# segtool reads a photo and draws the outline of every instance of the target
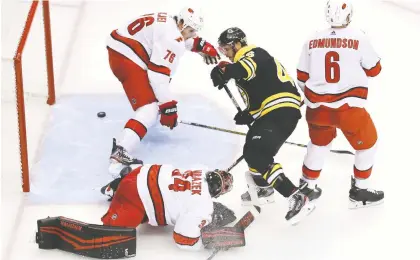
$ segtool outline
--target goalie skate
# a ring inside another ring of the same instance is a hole
[[[374,206],[381,204],[384,202],[384,192],[371,189],[361,189],[356,186],[354,177],[352,175],[351,182],[351,188],[349,192],[349,208],[351,209],[355,209]]]

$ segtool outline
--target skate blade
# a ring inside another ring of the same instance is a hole
[[[258,199],[259,206],[260,205],[261,205],[273,203],[275,202],[275,199],[273,195],[272,195],[268,197],[263,197]],[[242,201],[242,206],[253,206],[255,203],[254,204],[252,200],[250,201]]]
[[[384,199],[382,199],[378,201],[370,203],[364,204],[362,203],[364,202],[357,201],[350,199],[349,200],[349,206],[348,204],[349,209],[355,209],[366,208],[376,206],[384,203]]]
[[[287,221],[290,225],[295,226],[300,223],[303,219],[310,215],[316,208],[316,204],[314,203],[309,203],[303,207],[299,213],[292,218]]]

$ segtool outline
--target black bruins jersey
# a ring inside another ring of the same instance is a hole
[[[287,73],[283,66],[264,49],[254,46],[245,46],[238,51],[234,58],[234,63],[226,67],[225,75],[230,78],[234,78],[244,100],[247,106],[247,109],[254,118],[256,120],[264,116],[274,110],[287,107],[290,108],[300,109],[301,98],[293,80]]]

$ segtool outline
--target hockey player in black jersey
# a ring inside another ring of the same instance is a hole
[[[243,149],[243,154],[249,168],[247,179],[253,180],[256,186],[259,202],[273,202],[274,189],[289,200],[289,211],[286,216],[287,221],[297,222],[301,217],[310,213],[314,209],[309,204],[310,200],[318,198],[321,194],[319,187],[311,191],[304,182],[298,189],[285,175],[281,164],[274,162],[274,157],[287,139],[295,129],[301,116],[300,108],[301,98],[293,80],[287,73],[281,63],[271,56],[268,52],[261,48],[247,44],[246,35],[241,29],[234,27],[223,31],[218,40],[219,50],[234,63],[222,62],[212,70],[211,75],[214,86],[222,89],[230,79],[234,79],[239,90],[247,106],[245,110],[236,114],[234,119],[238,125],[251,125],[246,137],[246,142]],[[240,197],[246,203],[251,201],[251,195],[247,192]]]

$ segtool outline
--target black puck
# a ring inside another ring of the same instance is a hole
[[[97,115],[99,118],[102,118],[106,116],[106,113],[104,112],[98,112]]]

